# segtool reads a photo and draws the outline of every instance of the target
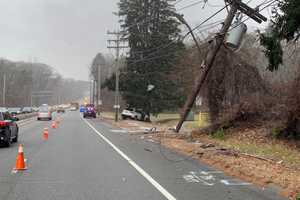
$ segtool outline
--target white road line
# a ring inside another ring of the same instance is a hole
[[[228,180],[220,180],[220,182],[226,185],[231,186],[244,186],[253,185],[250,183],[237,181],[233,181],[232,179],[232,181]]]
[[[122,157],[133,167],[148,181],[164,196],[169,200],[176,200],[176,198],[171,194],[162,186],[156,181],[144,170],[130,158],[117,147],[109,140],[90,124],[86,119],[81,119],[94,131],[107,143]]]

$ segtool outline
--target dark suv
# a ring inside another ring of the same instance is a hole
[[[91,117],[96,118],[96,110],[93,104],[87,104],[85,109],[83,113],[83,117],[85,118],[87,117]]]
[[[17,142],[18,140],[18,133],[19,129],[17,123],[16,124],[17,118],[13,117],[7,112],[0,112],[0,142],[6,146],[9,147],[12,142]]]

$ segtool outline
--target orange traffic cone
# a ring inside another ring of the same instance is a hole
[[[58,128],[57,127],[56,121],[52,121],[51,127],[54,129]]]
[[[44,140],[48,140],[48,134],[49,136],[48,128],[44,128],[43,135]]]
[[[20,143],[18,150],[18,154],[16,160],[16,165],[14,169],[14,170],[18,171],[19,170],[26,170],[27,168],[25,164],[24,153],[23,149],[23,145],[21,144]]]

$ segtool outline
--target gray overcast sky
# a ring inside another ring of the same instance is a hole
[[[118,28],[117,17],[111,14],[117,10],[117,4],[118,0],[0,0],[0,7],[2,8],[0,14],[0,42],[1,46],[0,51],[0,57],[6,58],[16,61],[29,61],[35,59],[36,61],[45,63],[53,67],[65,77],[69,77],[84,80],[88,80],[88,67],[97,52],[110,53],[106,48],[108,36],[106,34],[107,30],[112,30]],[[207,6],[202,10],[202,3],[182,11],[188,21],[193,27],[220,8],[219,7]],[[176,5],[177,9],[198,1],[199,0],[184,0]],[[210,5],[224,5],[224,2],[220,0],[209,0]],[[265,0],[252,0],[250,5],[257,5]],[[225,11],[211,21],[224,18],[226,11]],[[248,21],[250,29],[258,25],[254,22]],[[268,10],[264,12],[268,17]]]

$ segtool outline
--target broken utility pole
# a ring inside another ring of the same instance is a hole
[[[204,69],[204,70],[201,74],[197,79],[192,92],[190,96],[189,96],[183,109],[180,120],[177,125],[175,131],[179,132],[184,122],[194,103],[196,98],[198,95],[204,82],[205,82],[207,76],[213,65],[216,56],[222,45],[228,31],[236,14],[238,10],[243,13],[247,15],[254,20],[259,23],[263,21],[267,21],[267,18],[266,18],[260,14],[255,10],[249,7],[245,4],[240,1],[242,0],[227,0],[231,8],[224,22],[224,24],[219,33],[216,35],[215,40],[212,44],[213,45],[207,55],[203,65]]]

